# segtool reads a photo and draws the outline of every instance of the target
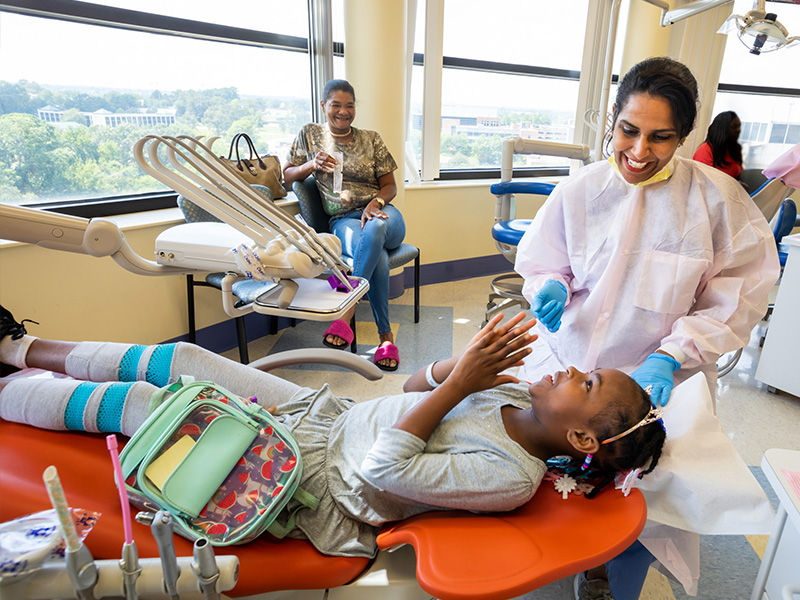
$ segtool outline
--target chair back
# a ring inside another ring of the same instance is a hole
[[[778,249],[778,255],[781,268],[785,266],[788,256],[788,250],[786,246],[782,244],[783,237],[791,233],[796,224],[797,216],[797,209],[793,200],[786,198],[783,202],[774,223],[773,233]]]
[[[759,168],[745,168],[740,175],[738,179],[748,186],[748,190],[752,193],[759,189],[768,179]]]
[[[187,223],[206,222],[222,222],[221,220],[206,210],[179,194],[177,198],[177,203]],[[250,186],[270,201],[274,200],[268,187],[257,184]]]
[[[788,187],[778,178],[773,178],[765,182],[756,190],[750,194],[751,197],[768,222],[771,222],[780,208],[783,200],[793,192],[792,188]]]
[[[220,222],[222,221],[209,212],[190,201],[180,194],[177,198],[177,203],[187,223],[208,222]]]
[[[299,204],[301,214],[306,223],[318,233],[330,233],[329,224],[330,217],[325,213],[320,195],[313,175],[302,181],[295,181],[292,185],[292,189],[297,197]]]

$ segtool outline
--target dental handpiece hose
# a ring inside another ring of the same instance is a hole
[[[198,584],[205,600],[220,600],[220,595],[217,589],[217,582],[220,573],[217,565],[213,549],[207,538],[200,538],[194,542],[193,555],[194,559],[190,566],[198,579]]]
[[[164,587],[171,600],[178,600],[177,581],[181,573],[177,560],[173,540],[173,519],[169,512],[161,510],[154,514],[143,512],[136,514],[136,520],[141,523],[149,524],[154,538],[157,544],[163,573]]]
[[[51,465],[47,467],[43,473],[43,480],[60,524],[66,545],[66,565],[68,574],[79,600],[94,600],[93,589],[97,583],[98,573],[93,557],[89,551],[79,538],[57,473],[56,467]]]
[[[136,592],[136,581],[141,573],[137,548],[132,536],[132,527],[130,515],[130,509],[125,488],[125,484],[119,459],[117,440],[114,434],[106,436],[108,450],[109,450],[115,475],[116,483],[118,488],[123,516],[123,524],[125,539],[122,549],[122,556],[119,564],[123,577],[123,587],[126,600],[137,600],[138,596]]]

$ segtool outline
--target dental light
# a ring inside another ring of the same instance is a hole
[[[730,15],[719,29],[717,33],[728,34],[735,34],[751,54],[759,55],[763,52],[768,52],[800,44],[800,36],[789,37],[786,28],[778,21],[775,13],[767,12],[765,8],[765,0],[755,0],[751,11],[747,12],[744,16],[735,14]],[[697,0],[683,7],[668,11],[662,8],[661,26],[665,27],[699,13],[731,2],[733,0]]]

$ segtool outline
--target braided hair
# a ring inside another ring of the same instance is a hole
[[[726,159],[728,154],[736,164],[742,164],[742,147],[738,140],[732,140],[729,133],[731,124],[739,116],[733,111],[724,111],[716,116],[709,127],[707,134],[706,141],[709,145],[712,151],[712,158],[713,166],[719,168],[727,166],[731,162]]]
[[[666,434],[663,424],[660,420],[647,424],[612,442],[602,445],[600,450],[596,453],[592,464],[594,473],[600,480],[594,487],[592,491],[586,494],[587,498],[593,498],[606,486],[614,480],[617,473],[638,468],[642,469],[639,477],[649,473],[656,467],[662,452]],[[640,401],[636,407],[620,400],[611,403],[591,419],[590,424],[595,430],[597,437],[601,442],[627,430],[643,420],[652,408],[650,397],[639,385],[632,381]]]

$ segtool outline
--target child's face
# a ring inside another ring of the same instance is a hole
[[[561,371],[552,376],[548,375],[538,382],[533,384],[529,388],[535,418],[548,430],[581,428],[603,408],[613,400],[628,397],[635,399],[639,397],[635,382],[622,372],[614,369],[601,369],[585,374],[572,367],[565,371]]]

